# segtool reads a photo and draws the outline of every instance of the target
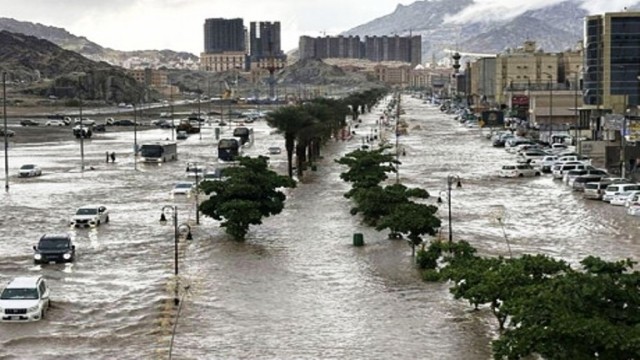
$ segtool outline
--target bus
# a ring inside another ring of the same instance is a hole
[[[157,143],[144,144],[140,147],[139,152],[141,157],[144,162],[156,163],[160,163],[175,160],[177,160],[177,143],[173,142],[155,142]]]
[[[219,140],[218,145],[218,160],[229,162],[230,161],[235,161],[240,154],[240,144],[238,140],[234,138],[229,139],[223,139]]]

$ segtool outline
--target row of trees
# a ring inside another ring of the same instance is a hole
[[[452,281],[450,290],[456,299],[465,299],[477,309],[483,305],[488,306],[498,322],[501,336],[492,343],[494,359],[518,359],[533,355],[539,355],[546,359],[640,359],[640,273],[632,270],[634,263],[630,260],[608,262],[596,257],[588,257],[581,261],[581,269],[574,269],[566,262],[543,255],[524,255],[518,258],[490,258],[476,255],[476,250],[463,240],[455,243],[436,242],[418,251],[417,261],[427,281]]]
[[[424,234],[434,236],[441,224],[440,220],[435,215],[437,207],[417,202],[411,199],[425,199],[429,197],[429,193],[425,190],[420,188],[409,188],[399,183],[383,186],[382,183],[388,179],[388,173],[395,173],[400,162],[396,160],[395,155],[389,152],[390,146],[384,146],[373,150],[360,149],[349,153],[335,162],[347,166],[348,170],[340,174],[341,179],[352,184],[352,188],[344,196],[353,200],[356,206],[351,209],[351,215],[360,214],[367,225],[374,226],[378,231],[389,229],[393,235],[400,234],[406,235],[413,247],[422,243]]]
[[[251,225],[260,225],[264,217],[279,214],[283,209],[286,196],[280,189],[295,187],[296,183],[292,179],[292,160],[294,149],[298,160],[298,175],[302,177],[302,169],[308,164],[312,164],[320,155],[320,146],[333,136],[337,138],[339,131],[346,126],[346,117],[351,111],[348,107],[371,106],[385,93],[380,88],[353,95],[341,100],[319,98],[303,104],[282,107],[268,115],[266,122],[284,135],[288,161],[288,177],[279,175],[268,168],[268,158],[261,156],[257,158],[243,157],[238,158],[238,166],[225,168],[223,181],[203,181],[199,186],[199,190],[209,197],[198,206],[203,215],[219,220],[227,233],[239,241],[244,239]]]
[[[302,104],[292,105],[279,108],[268,115],[266,120],[269,125],[274,128],[284,136],[288,163],[288,176],[293,178],[293,158],[294,150],[297,160],[296,168],[298,177],[303,176],[303,171],[308,165],[312,165],[320,156],[320,147],[332,137],[337,138],[339,134],[347,125],[347,117],[350,113],[355,120],[358,114],[358,109],[371,108],[385,93],[385,89],[372,89],[361,93],[354,94],[340,100],[324,98],[317,98]]]

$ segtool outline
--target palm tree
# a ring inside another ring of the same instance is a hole
[[[285,148],[287,153],[288,167],[288,174],[291,179],[293,176],[293,169],[292,162],[296,139],[301,129],[302,129],[312,124],[312,120],[300,105],[294,105],[277,108],[278,109],[268,114],[266,120],[269,126],[276,128],[278,132],[282,133],[285,138]]]

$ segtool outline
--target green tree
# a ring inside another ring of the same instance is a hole
[[[411,201],[407,201],[397,205],[392,209],[391,213],[382,218],[376,228],[379,231],[387,228],[393,233],[406,234],[412,246],[412,250],[415,254],[415,246],[422,244],[422,235],[435,235],[442,222],[435,215],[437,208],[436,206],[417,203]]]
[[[394,173],[397,171],[396,165],[401,163],[395,159],[395,155],[386,152],[392,147],[386,146],[375,150],[364,150],[358,149],[347,154],[341,158],[336,160],[337,163],[350,167],[346,172],[340,174],[341,179],[347,182],[351,182],[353,189],[371,187],[376,186],[388,178],[387,173],[391,172]]]
[[[519,359],[536,353],[546,359],[602,359],[606,360],[640,359],[640,273],[630,271],[633,265],[630,260],[608,262],[590,256],[582,261],[583,271],[569,271],[561,276],[551,277],[527,287],[521,287],[516,297],[504,305],[505,309],[511,316],[509,328],[493,344],[494,359]]]
[[[383,188],[377,185],[369,187],[361,187],[355,188],[344,195],[348,198],[352,198],[357,205],[351,209],[351,215],[361,214],[365,223],[371,226],[377,226],[380,219],[391,214],[397,206],[409,202],[409,198],[420,198],[424,199],[430,197],[426,190],[418,188],[408,188],[401,184],[393,184]]]
[[[267,157],[261,156],[257,158],[240,157],[238,166],[225,169],[226,180],[216,181],[203,181],[200,185],[200,189],[210,197],[200,205],[200,210],[205,215],[221,221],[221,225],[228,234],[239,240],[244,240],[250,225],[258,225],[262,223],[262,218],[280,213],[284,207],[285,194],[278,189],[285,187],[296,187],[295,182],[286,176],[282,176],[268,169]]]
[[[281,107],[272,112],[267,115],[266,120],[268,125],[277,129],[277,131],[283,134],[285,139],[285,148],[287,153],[288,167],[288,174],[291,179],[293,176],[293,155],[295,147],[296,139],[301,130],[313,124],[313,118],[299,105]]]

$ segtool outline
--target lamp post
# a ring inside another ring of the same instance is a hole
[[[4,153],[5,175],[5,191],[8,192],[9,190],[9,178],[8,163],[9,165],[8,158],[8,132],[7,125],[6,94],[6,77],[7,73],[3,71],[2,75],[3,91],[3,104],[4,134]]]
[[[462,187],[460,177],[457,175],[449,175],[447,178],[447,192],[448,212],[449,244],[451,246],[453,238],[452,229],[451,206],[451,194],[452,186],[455,181],[457,189]],[[438,197],[438,203],[442,203],[441,195]]]
[[[84,142],[85,132],[83,128],[82,104],[82,85],[80,82],[80,78],[79,80],[79,90],[78,94],[79,98],[79,129],[80,141],[81,163],[81,172],[84,172]]]
[[[198,163],[196,162],[191,162],[187,164],[187,169],[188,171],[190,166],[194,166],[195,170],[195,180],[196,188],[195,195],[196,215],[196,224],[199,225],[199,195],[198,187],[199,183],[199,172]]]
[[[201,94],[199,85],[199,83],[197,88],[198,90],[198,103],[197,101],[198,109],[198,118],[199,136],[199,140],[202,140],[202,123],[204,122],[201,122],[201,103],[200,105],[201,98]]]
[[[552,128],[553,106],[553,75],[549,73],[545,72],[541,73],[544,74],[548,76],[549,78],[549,119],[548,123],[549,127],[549,141],[551,144],[552,138]]]
[[[138,171],[137,170],[137,154],[138,150],[137,143],[137,110],[135,102],[133,105],[134,111],[134,149],[133,147],[134,153],[133,155],[134,159],[134,170]]]
[[[399,152],[400,154],[399,147],[399,132],[400,112],[401,114],[400,107],[401,97],[400,92],[397,93],[396,114],[396,122],[395,126],[396,144],[395,143],[396,150],[396,184],[400,183],[399,182]]]
[[[185,228],[188,230],[186,238],[188,240],[192,240],[191,228],[188,224],[184,223],[178,225],[178,210],[177,206],[173,205],[163,205],[160,221],[161,224],[165,224],[167,221],[165,213],[169,213],[170,216],[173,215],[174,233],[174,274],[176,278],[176,282],[174,290],[174,303],[176,306],[180,303],[179,296],[178,278],[179,270],[178,248],[179,238],[179,230]]]

